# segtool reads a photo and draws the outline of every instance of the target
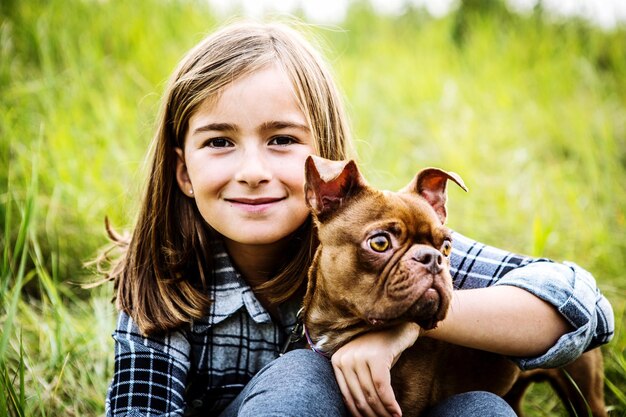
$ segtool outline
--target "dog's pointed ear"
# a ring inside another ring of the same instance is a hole
[[[446,188],[448,179],[452,181],[465,191],[467,192],[468,190],[460,176],[453,172],[447,172],[437,168],[425,168],[416,175],[410,184],[401,191],[406,192],[413,192],[418,194],[424,198],[433,208],[438,216],[442,224],[445,224],[447,216],[446,204],[447,200],[447,195]]]
[[[334,161],[312,155],[307,158],[305,165],[305,193],[307,203],[318,217],[334,211],[340,207],[346,199],[355,195],[366,185],[366,183],[353,160],[347,161]]]

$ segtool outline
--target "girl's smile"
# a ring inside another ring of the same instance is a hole
[[[225,198],[225,200],[232,203],[233,207],[252,213],[261,213],[266,211],[276,206],[276,204],[284,200],[284,198],[276,198],[268,197],[266,198]]]
[[[177,149],[178,156],[177,177],[181,190],[187,195],[194,198],[204,220],[232,243],[247,245],[272,245],[293,233],[309,215],[304,196],[304,161],[309,154],[315,153],[312,136],[306,119],[297,102],[291,82],[279,66],[268,66],[236,80],[222,90],[218,97],[203,103],[190,119],[183,149]]]

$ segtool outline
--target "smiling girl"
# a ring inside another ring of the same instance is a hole
[[[298,32],[279,24],[237,23],[225,27],[203,40],[182,59],[166,90],[153,147],[151,168],[137,221],[125,252],[108,276],[115,281],[119,318],[115,333],[115,373],[105,401],[107,416],[167,415],[276,416],[381,416],[402,415],[389,382],[389,371],[397,357],[421,335],[417,325],[407,325],[359,337],[338,350],[331,361],[299,345],[280,356],[295,321],[306,283],[306,276],[317,241],[303,193],[305,159],[310,153],[334,160],[346,159],[350,136],[340,97],[323,59]],[[572,360],[589,347],[607,342],[613,333],[612,308],[598,290],[592,277],[580,267],[526,258],[481,245],[456,233],[451,261],[456,287],[472,290],[455,292],[455,306],[439,330],[423,335],[518,357],[519,366],[558,366]],[[515,415],[505,402],[492,394],[477,392],[456,396],[430,412],[434,415]]]

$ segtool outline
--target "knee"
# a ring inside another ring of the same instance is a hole
[[[313,370],[320,372],[325,376],[334,375],[331,362],[329,359],[309,349],[296,349],[286,353],[274,361],[276,366],[281,367],[285,367],[289,369],[304,373],[309,373]]]
[[[345,411],[340,391],[336,382],[330,361],[313,351],[302,349],[297,349],[289,352],[263,368],[253,379],[250,383],[247,394],[239,411],[239,415],[257,415],[261,409],[265,415],[305,415],[310,410],[315,415],[320,415],[320,407],[325,409],[322,415],[335,416],[344,415]]]
[[[300,393],[307,392],[313,395],[320,395],[327,391],[331,395],[339,392],[331,362],[327,359],[316,353],[310,350],[304,349],[298,349],[289,352],[277,359],[269,366],[265,368],[259,376],[274,381],[282,386],[286,391],[291,390],[295,390]]]
[[[473,391],[452,396],[438,404],[427,412],[427,417],[456,417],[473,416],[510,417],[516,417],[515,413],[508,403],[500,397],[490,392],[480,391]]]

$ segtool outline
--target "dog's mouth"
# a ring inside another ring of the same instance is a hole
[[[422,295],[415,300],[405,311],[398,315],[388,314],[368,316],[368,321],[371,326],[379,327],[399,321],[409,321],[417,323],[422,329],[429,330],[435,328],[439,322],[444,319],[448,309],[449,303],[449,297],[444,289],[439,289],[434,286],[425,290]],[[386,313],[391,313],[388,309]]]
[[[444,319],[447,309],[447,302],[437,289],[433,288],[429,288],[407,311],[408,312],[404,315],[406,318],[416,322],[422,329],[429,330],[435,328],[438,322]]]
[[[434,329],[440,321],[444,319],[447,313],[450,303],[451,295],[448,289],[441,283],[446,281],[436,280],[408,305],[404,304],[405,307],[400,311],[395,308],[402,307],[394,302],[382,311],[378,309],[378,315],[375,311],[371,311],[367,318],[370,325],[377,327],[388,325],[402,321],[408,321],[416,323],[422,328],[426,330]]]

